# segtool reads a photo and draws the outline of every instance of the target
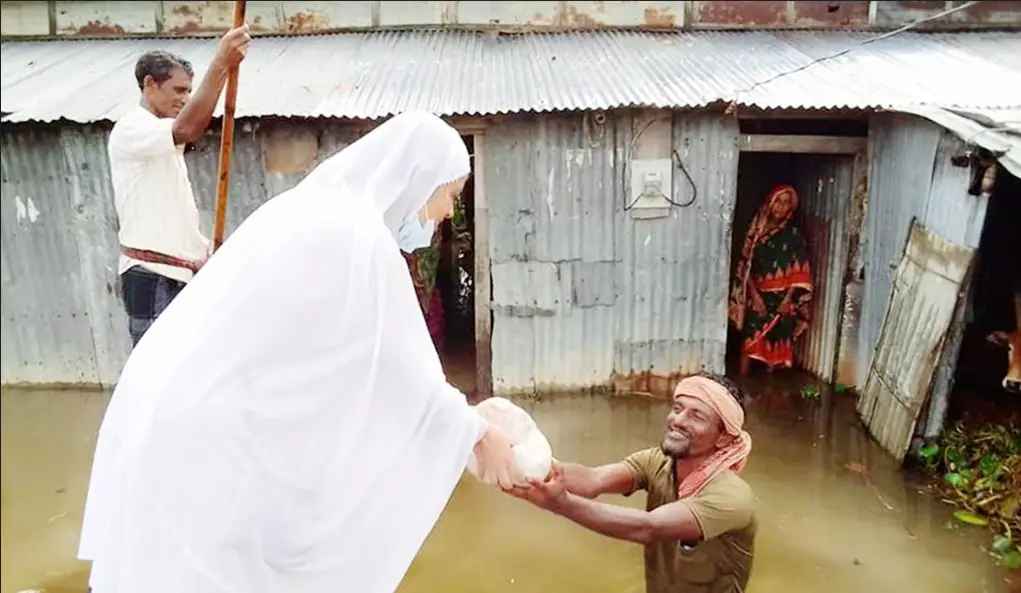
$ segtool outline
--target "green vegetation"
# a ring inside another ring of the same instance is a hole
[[[1010,426],[993,426],[977,429],[968,429],[959,424],[952,429],[945,432],[936,443],[927,444],[919,450],[919,455],[927,471],[940,478],[935,486],[944,500],[959,508],[953,515],[957,520],[970,525],[986,526],[994,532],[990,551],[1004,565],[1013,569],[1021,568],[1021,428]]]

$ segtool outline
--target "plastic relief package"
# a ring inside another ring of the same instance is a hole
[[[491,397],[474,406],[475,411],[490,423],[504,430],[513,445],[513,453],[519,470],[526,479],[544,480],[551,470],[553,457],[551,445],[534,420],[527,412],[507,399],[498,397]],[[477,461],[473,452],[468,459],[467,471],[478,479]]]

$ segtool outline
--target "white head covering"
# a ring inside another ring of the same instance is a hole
[[[78,556],[93,561],[91,583],[94,593],[312,593],[340,591],[388,593],[394,590],[441,513],[486,425],[445,377],[393,234],[400,221],[420,209],[437,186],[468,174],[467,154],[458,134],[428,113],[399,115],[319,166],[295,188],[269,201],[250,216],[151,327],[127,362],[100,429]]]
[[[395,235],[401,223],[410,216],[419,212],[436,188],[467,176],[470,172],[469,154],[458,132],[436,116],[427,112],[410,112],[395,116],[349,147],[316,167],[295,189],[302,191],[336,193],[339,187],[346,186],[351,196],[364,196],[371,199],[374,209],[384,213],[384,223]]]

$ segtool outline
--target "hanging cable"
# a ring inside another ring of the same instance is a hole
[[[675,149],[671,149],[671,160],[675,169],[679,169],[684,175],[692,191],[692,198],[683,203],[676,202],[672,196],[664,193],[659,194],[672,206],[685,208],[694,204],[698,194],[695,182]],[[622,167],[622,185],[624,196],[624,212],[630,211],[643,196],[639,195],[632,200],[628,175],[628,168]],[[669,118],[654,118],[646,122],[632,137],[627,149],[626,154],[628,161],[632,160],[635,142],[654,124]]]
[[[815,65],[847,54],[856,49],[871,43],[883,40],[913,29],[922,24],[932,21],[941,19],[947,16],[979,4],[979,0],[974,0],[961,5],[947,9],[939,13],[913,21],[899,28],[877,36],[863,40],[835,53],[814,59],[803,65],[777,74],[752,84],[746,88],[735,91],[734,95],[727,109],[727,113],[733,113],[741,95],[753,91],[759,87],[779,79],[805,70]]]

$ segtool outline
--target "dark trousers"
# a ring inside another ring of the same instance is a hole
[[[153,273],[139,266],[134,266],[121,275],[122,298],[129,321],[129,332],[135,346],[155,320],[184,287],[184,283]]]

